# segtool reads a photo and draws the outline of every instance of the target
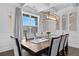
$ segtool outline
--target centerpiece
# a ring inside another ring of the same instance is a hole
[[[51,32],[46,32],[48,36],[48,40],[50,37],[49,37],[51,33]]]

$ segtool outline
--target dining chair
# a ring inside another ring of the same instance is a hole
[[[32,33],[27,33],[27,41],[29,39],[33,39],[34,38],[34,34]]]
[[[69,34],[65,34],[65,41],[63,46],[64,50],[64,54],[67,55],[68,53],[68,40]]]
[[[63,56],[67,55],[68,47],[68,35],[70,34],[63,34],[65,35],[61,35],[61,39],[59,51],[61,53],[59,54]],[[66,54],[65,55],[65,53],[66,53]]]
[[[57,36],[59,37],[52,38],[51,43],[49,47],[48,56],[59,56],[59,51],[61,40],[61,36]]]
[[[63,57],[64,53],[64,47],[65,39],[65,35],[61,35],[61,39],[59,51],[61,56],[62,55]]]
[[[42,56],[59,56],[59,51],[61,39],[61,34],[60,36],[54,37],[52,37],[50,41],[49,48],[47,48],[43,51]]]
[[[25,39],[27,40],[27,32],[24,32]]]
[[[9,36],[14,39],[15,39],[16,44],[19,56],[22,56],[21,49],[18,39],[19,38],[16,38],[12,36]]]

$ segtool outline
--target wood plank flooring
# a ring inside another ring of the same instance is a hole
[[[68,50],[68,56],[79,56],[79,48],[69,47]],[[14,51],[12,50],[8,50],[10,51],[0,52],[0,56],[14,56]],[[31,55],[26,51],[23,49],[22,50],[22,55],[25,56],[33,56]]]
[[[14,51],[12,50],[8,50],[10,51],[0,52],[0,56],[14,56]]]

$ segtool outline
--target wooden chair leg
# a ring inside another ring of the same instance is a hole
[[[66,56],[68,53],[68,44],[67,42],[65,49]]]
[[[65,56],[65,53],[63,48],[62,55]]]

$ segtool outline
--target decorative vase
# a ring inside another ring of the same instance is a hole
[[[47,32],[48,36],[48,39],[51,38],[49,37],[51,32]]]

